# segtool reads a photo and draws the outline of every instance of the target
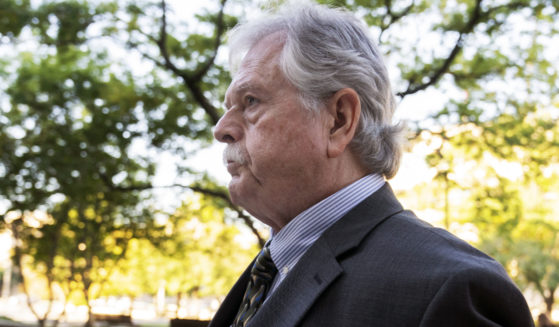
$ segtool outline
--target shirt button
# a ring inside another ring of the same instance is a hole
[[[281,271],[283,275],[287,274],[289,272],[289,268],[288,266],[284,266]]]

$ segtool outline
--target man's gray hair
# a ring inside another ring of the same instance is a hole
[[[355,135],[349,146],[369,171],[383,175],[387,178],[393,177],[398,169],[402,152],[401,147],[403,126],[391,123],[395,107],[395,102],[386,68],[379,50],[360,21],[351,14],[343,10],[317,5],[307,4],[303,5],[284,7],[276,13],[238,26],[233,30],[229,40],[231,69],[234,73],[248,50],[265,37],[276,32],[285,33],[285,42],[280,58],[280,68],[286,78],[299,90],[302,103],[305,107],[318,111],[332,95],[344,88],[352,88],[358,93],[361,103],[361,115]]]

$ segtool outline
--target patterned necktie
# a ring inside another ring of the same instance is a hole
[[[231,327],[244,327],[254,315],[263,302],[271,286],[277,270],[272,260],[268,247],[264,247],[257,257],[253,266],[249,282],[238,312],[236,317]]]

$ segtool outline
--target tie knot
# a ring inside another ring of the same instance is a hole
[[[261,251],[257,257],[254,265],[252,269],[251,274],[258,278],[261,278],[265,280],[270,281],[274,278],[276,273],[277,273],[277,269],[271,257],[270,249],[266,246]]]

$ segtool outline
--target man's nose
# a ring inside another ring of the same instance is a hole
[[[218,122],[216,126],[214,132],[214,138],[220,142],[227,143],[233,143],[239,141],[242,135],[242,129],[240,125],[235,121],[234,112],[233,110],[227,110]]]

